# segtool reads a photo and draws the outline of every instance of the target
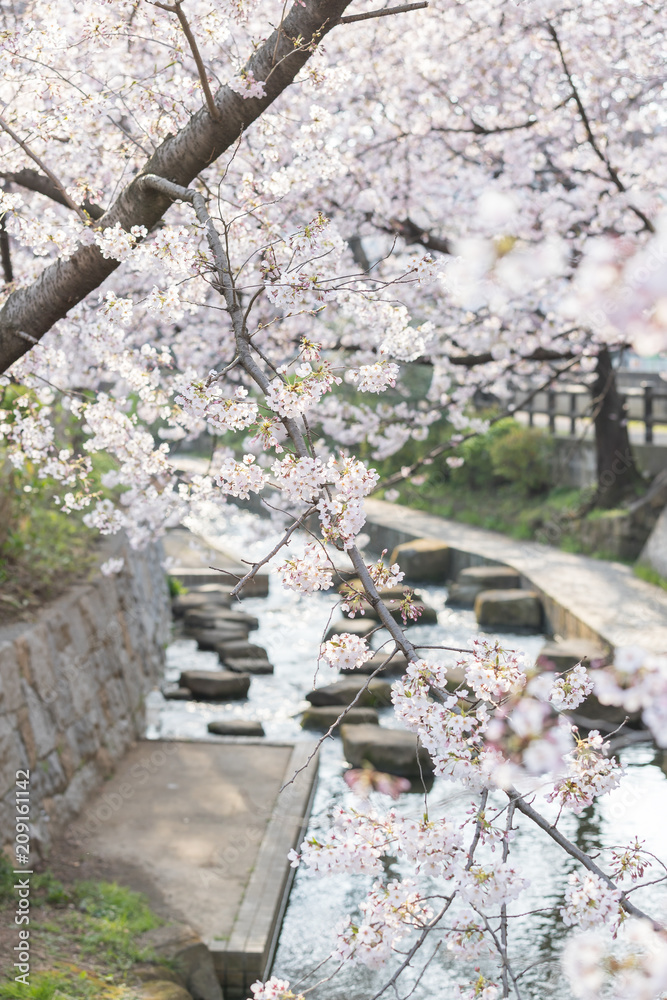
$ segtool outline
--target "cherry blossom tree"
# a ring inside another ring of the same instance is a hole
[[[491,388],[501,400],[572,371],[598,377],[604,358],[627,342],[649,352],[666,348],[665,223],[660,214],[664,135],[664,34],[657,7],[623,0],[610,4],[436,0],[374,11],[370,4],[298,0],[289,8],[276,0],[53,2],[33,0],[3,12],[0,137],[3,291],[0,326],[3,449],[17,470],[27,462],[60,486],[58,503],[107,535],[124,529],[134,547],[144,546],[173,524],[259,495],[283,537],[235,586],[235,594],[271,559],[287,587],[306,595],[338,583],[332,555],[347,554],[365,596],[346,590],[340,601],[352,616],[368,601],[388,634],[386,661],[401,651],[409,667],[392,694],[399,721],[419,737],[439,778],[459,782],[471,802],[463,824],[428,811],[419,823],[384,808],[370,793],[398,791],[387,776],[358,775],[359,809],[337,812],[330,833],[307,841],[291,859],[323,874],[341,871],[378,875],[359,912],[338,929],[331,953],[338,961],[392,966],[392,985],[436,936],[455,960],[485,963],[476,980],[460,975],[461,997],[521,997],[523,972],[511,941],[527,880],[511,856],[515,829],[529,823],[579,865],[562,893],[562,919],[572,928],[563,961],[576,997],[655,997],[667,990],[667,945],[663,926],[635,902],[643,886],[664,881],[664,865],[646,852],[639,838],[593,859],[564,835],[561,822],[619,786],[624,774],[603,734],[576,730],[568,716],[593,689],[600,701],[637,713],[662,747],[667,709],[667,663],[656,651],[620,650],[612,667],[541,674],[500,646],[478,643],[449,666],[412,645],[406,626],[420,614],[408,592],[396,621],[381,594],[402,581],[401,567],[366,562],[357,542],[365,522],[364,499],[380,485],[377,472],[358,457],[362,446],[375,460],[422,439],[444,411],[457,433],[440,451],[485,428],[471,405],[477,391]],[[384,402],[410,362],[426,358],[432,367],[432,385],[421,406]],[[321,660],[334,669],[359,667],[371,657],[368,642],[346,633],[321,645]],[[186,475],[179,469],[179,442],[195,441],[206,430],[216,445],[207,472]],[[291,998],[290,984],[276,978],[254,988],[255,1000]],[[402,878],[383,879],[382,858],[399,856]],[[113,465],[94,486],[93,457],[107,455]],[[61,439],[62,413],[79,428],[75,444]],[[299,555],[286,547],[305,524],[311,534]]]

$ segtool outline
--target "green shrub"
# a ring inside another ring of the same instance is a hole
[[[552,469],[553,441],[551,437],[537,428],[527,428],[517,425],[506,433],[492,441],[488,447],[494,474],[512,483],[524,494],[534,494],[544,492],[549,489],[553,478]]]
[[[520,429],[520,425],[511,418],[505,418],[493,424],[485,434],[476,436],[462,443],[457,452],[458,456],[464,459],[464,463],[461,467],[452,470],[450,478],[453,485],[460,486],[466,486],[473,489],[482,489],[488,486],[496,476],[494,471],[491,450],[495,442],[502,440],[516,429]]]

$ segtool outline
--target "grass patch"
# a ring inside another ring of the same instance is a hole
[[[634,574],[639,578],[645,581],[661,588],[667,591],[667,579],[659,574],[660,573],[651,567],[645,564],[638,564],[634,566]]]
[[[31,878],[32,919],[30,927],[32,944],[38,947],[41,959],[32,965],[29,988],[8,978],[0,982],[0,999],[58,1000],[62,998],[120,1000],[134,994],[124,986],[134,964],[155,960],[153,950],[137,946],[137,938],[145,932],[163,923],[151,910],[146,899],[142,895],[115,883],[86,881],[65,885],[47,871]],[[9,926],[14,904],[11,869],[4,861],[0,865],[0,918]]]

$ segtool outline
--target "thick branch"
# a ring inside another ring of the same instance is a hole
[[[36,154],[31,149],[25,141],[21,139],[15,131],[0,117],[0,128],[4,131],[16,142],[29,158],[33,160],[53,184],[55,188],[59,190],[65,205],[75,211],[82,221],[87,221],[84,213],[69,196],[64,186],[56,176]]]
[[[24,168],[20,171],[0,173],[0,177],[27,189],[43,195],[53,201],[66,207],[70,207],[60,187],[56,186],[48,176],[30,168]],[[94,220],[101,218],[104,214],[104,209],[97,205],[86,200],[80,207],[88,216]]]
[[[172,203],[168,196],[141,187],[141,174],[152,173],[186,186],[236,142],[246,129],[268,108],[293,80],[321,38],[334,27],[351,0],[311,0],[306,7],[296,2],[281,25],[253,54],[244,69],[259,81],[265,81],[265,97],[245,99],[226,86],[221,87],[214,98],[221,120],[216,122],[205,107],[196,113],[179,133],[166,139],[145,164],[139,176],[128,185],[100,220],[100,228],[113,227],[117,222],[127,232],[133,225],[143,225],[150,230]],[[30,349],[22,331],[37,340],[72,308],[105,280],[118,266],[118,261],[103,258],[97,246],[82,246],[67,260],[59,260],[46,268],[33,284],[12,293],[0,312],[0,373]]]

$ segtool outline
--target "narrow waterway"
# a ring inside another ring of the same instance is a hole
[[[243,600],[243,610],[259,618],[259,629],[251,634],[251,640],[265,647],[276,672],[270,676],[253,676],[248,700],[224,704],[152,698],[147,736],[154,738],[211,739],[206,724],[213,719],[242,718],[262,721],[268,739],[300,740],[314,737],[300,728],[299,712],[311,687],[338,679],[327,667],[315,674],[318,645],[330,619],[336,595],[319,593],[304,600],[282,588],[278,579],[272,578],[269,597]],[[570,995],[562,979],[558,957],[567,933],[556,911],[567,876],[578,865],[523,817],[510,855],[531,884],[510,908],[510,950],[519,971],[528,970],[521,979],[524,1000],[568,1000]],[[647,849],[662,857],[667,816],[667,780],[653,747],[641,744],[621,752],[630,775],[620,788],[577,816],[571,815],[560,821],[563,832],[583,849],[594,852],[609,845],[626,845],[639,835]],[[299,868],[294,883],[274,963],[274,974],[309,987],[335,972],[331,962],[309,975],[331,952],[335,927],[346,914],[353,913],[373,879],[362,876],[340,876],[323,879]],[[454,984],[476,979],[478,966],[493,976],[496,965],[481,958],[467,964],[455,961],[443,946],[434,955],[435,940],[415,958],[414,967],[404,974],[397,993],[392,990],[385,995],[420,999],[455,998]],[[444,587],[419,587],[425,601],[438,611],[438,625],[412,627],[410,637],[416,644],[467,647],[478,630],[472,611],[447,608]],[[321,749],[319,781],[309,829],[326,828],[333,805],[359,805],[342,778],[344,761],[340,739],[328,739]],[[326,1000],[369,1000],[384,986],[395,966],[377,970],[348,966],[315,990],[314,997]],[[194,640],[176,637],[167,650],[166,681],[176,681],[182,669],[220,669],[217,654],[198,650]],[[470,807],[471,794],[456,784],[437,779],[429,796],[429,812],[463,822]],[[250,559],[268,543],[252,543],[252,523],[247,514],[237,514],[220,542]],[[667,917],[667,895],[661,886],[638,891],[632,899],[658,917]],[[501,642],[535,660],[544,637],[503,634]],[[422,796],[407,794],[394,804],[398,812],[420,818],[424,807]],[[391,708],[380,711],[381,726],[396,725]],[[388,861],[388,874],[401,877],[401,870]],[[377,807],[387,810],[391,801],[379,797]],[[434,882],[429,891],[442,892]]]

